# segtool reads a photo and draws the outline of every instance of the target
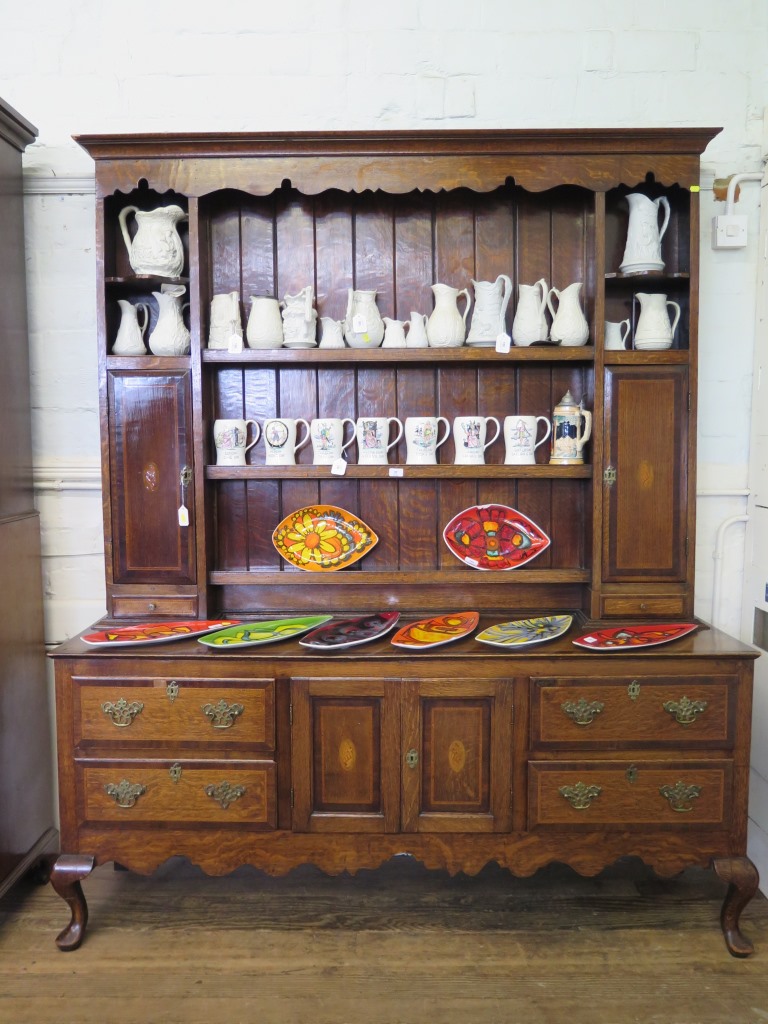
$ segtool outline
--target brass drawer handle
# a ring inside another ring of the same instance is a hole
[[[677,722],[684,726],[694,723],[697,716],[703,713],[708,708],[708,702],[701,700],[690,700],[687,696],[683,696],[679,701],[666,701],[663,705],[663,709],[674,717]]]
[[[222,809],[226,810],[230,804],[244,795],[246,791],[245,787],[240,785],[232,786],[227,781],[223,781],[217,785],[210,784],[204,787],[204,792],[218,803]]]
[[[136,716],[140,714],[144,707],[144,703],[137,701],[128,702],[122,697],[116,702],[109,701],[102,704],[101,709],[110,719],[115,726],[119,728],[125,728],[130,726],[133,722]]]
[[[201,709],[206,716],[211,720],[212,727],[216,729],[226,729],[230,728],[234,725],[236,720],[244,711],[244,706],[238,703],[230,705],[222,698],[216,705],[208,704],[204,705]]]
[[[602,787],[593,784],[587,785],[581,781],[572,786],[563,786],[558,790],[562,797],[569,802],[574,809],[579,810],[587,809],[591,804],[602,792]]]
[[[118,807],[125,808],[130,808],[134,806],[138,798],[146,792],[146,787],[140,784],[131,784],[127,779],[122,779],[119,784],[109,783],[104,786],[105,792],[114,799]]]
[[[604,709],[604,704],[599,701],[593,701],[588,703],[584,698],[579,698],[577,702],[567,701],[561,704],[561,708],[565,714],[575,722],[575,724],[582,726],[588,726],[593,722],[595,717],[601,713]]]
[[[699,797],[701,792],[701,787],[694,785],[686,785],[683,781],[679,781],[673,786],[665,785],[660,787],[659,791],[662,796],[667,799],[672,809],[677,812],[688,812],[693,810],[691,802]]]

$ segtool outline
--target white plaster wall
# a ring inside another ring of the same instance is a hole
[[[717,609],[712,608],[714,543],[720,522],[746,512],[755,316],[758,189],[744,185],[738,211],[750,213],[751,241],[745,251],[713,252],[709,244],[710,217],[724,207],[713,200],[712,180],[761,168],[763,112],[768,102],[768,6],[764,0],[646,0],[642,5],[593,0],[475,0],[390,0],[385,5],[349,0],[294,0],[290,5],[244,0],[171,4],[163,0],[135,0],[127,7],[91,0],[43,0],[23,5],[0,0],[3,41],[0,94],[40,128],[40,138],[25,154],[35,463],[44,536],[47,639],[53,643],[76,633],[103,612],[103,597],[94,326],[95,310],[91,161],[69,138],[73,133],[150,131],[714,125],[724,129],[708,148],[703,161],[699,410],[699,519],[697,543],[697,613],[737,636],[741,631],[745,527],[737,523],[726,532]],[[768,809],[760,812],[762,829],[768,829]]]

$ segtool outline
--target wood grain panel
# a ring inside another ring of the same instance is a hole
[[[354,284],[354,227],[352,199],[336,192],[318,196],[315,200],[315,246],[317,267],[316,272],[316,303],[319,317],[329,317],[335,320],[343,320],[346,313],[348,290]]]
[[[403,197],[396,207],[395,220],[395,263],[394,267],[395,283],[395,313],[397,319],[408,320],[413,312],[428,315],[432,309],[432,296],[431,285],[435,280],[433,241],[434,197],[428,194],[415,194]]]
[[[245,327],[251,306],[250,301],[251,296],[271,296],[278,297],[275,258],[276,240],[275,207],[273,197],[258,198],[246,197],[241,212],[241,278],[242,300],[245,306],[246,316]]]

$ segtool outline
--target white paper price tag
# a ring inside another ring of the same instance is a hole
[[[331,473],[334,475],[345,475],[346,472],[347,464],[344,458],[337,458],[331,465]]]
[[[365,333],[367,330],[367,318],[362,314],[356,314],[353,318],[353,333]]]
[[[230,335],[228,346],[228,352],[234,354],[243,353],[243,342],[242,337],[236,334]]]
[[[511,339],[509,335],[503,332],[497,336],[496,341],[495,349],[497,353],[505,354],[509,353],[511,345]]]
[[[400,478],[404,476],[404,472],[402,467],[390,467],[388,474],[390,478]]]
[[[189,514],[188,510],[185,505],[182,504],[178,510],[178,520],[179,526],[183,527],[187,527],[189,524]]]

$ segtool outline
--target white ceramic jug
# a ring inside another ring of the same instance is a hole
[[[121,320],[112,350],[113,355],[145,355],[147,351],[144,341],[144,335],[148,321],[148,309],[146,304],[139,302],[134,305],[130,301],[123,299],[117,299],[121,312]],[[140,323],[139,318],[140,310],[142,315]]]
[[[162,285],[160,291],[152,293],[158,304],[159,314],[155,326],[148,339],[148,347],[153,354],[160,356],[177,356],[189,353],[191,345],[190,333],[184,324],[182,299],[187,289],[182,285]]]
[[[382,344],[382,348],[404,348],[407,346],[406,337],[406,333],[410,328],[410,323],[396,320],[388,317],[383,317],[383,321],[385,325],[384,339]]]
[[[641,307],[634,336],[634,348],[638,350],[657,350],[671,348],[673,341],[674,333],[680,318],[680,306],[665,295],[660,293],[651,294],[650,293],[635,293]],[[675,312],[674,319],[671,324],[667,310],[671,307]]]
[[[208,348],[212,349],[227,350],[231,347],[234,338],[241,348],[243,332],[240,314],[239,292],[233,291],[228,293],[217,294],[212,297],[211,306]]]
[[[314,294],[314,289],[312,285],[308,285],[295,295],[286,294],[282,303],[283,335],[283,345],[287,348],[310,348],[316,346],[316,333],[317,313],[313,306]]]
[[[541,279],[532,285],[520,284],[518,304],[513,321],[512,330],[512,340],[517,347],[526,347],[537,342],[547,341],[549,331],[546,317],[548,286],[545,279]]]
[[[319,348],[324,349],[343,349],[345,346],[343,335],[343,321],[338,321],[330,317],[321,317],[320,321],[322,328],[321,341],[320,339]]]
[[[629,221],[626,245],[623,259],[619,269],[623,273],[640,273],[655,270],[663,270],[665,265],[661,257],[661,241],[668,226],[670,215],[670,208],[668,200],[662,196],[653,201],[641,193],[633,193],[626,196],[629,207]],[[658,221],[661,207],[664,211],[664,219],[660,228]]]
[[[129,261],[134,273],[170,277],[177,277],[182,273],[184,262],[183,246],[176,225],[189,217],[180,206],[171,205],[150,211],[141,211],[135,206],[127,206],[120,211],[118,218],[123,238],[128,251]],[[131,212],[135,215],[138,230],[132,241],[126,221]]]
[[[580,305],[579,296],[582,285],[579,281],[569,285],[561,291],[554,287],[550,289],[547,298],[547,304],[553,319],[550,331],[550,338],[552,342],[564,346],[580,346],[586,344],[589,336],[589,327]],[[553,295],[557,300],[557,308],[555,309],[552,302]]]
[[[466,320],[472,305],[472,300],[467,289],[459,290],[448,285],[439,283],[432,285],[435,307],[427,322],[426,329],[429,346],[434,348],[451,347],[459,347],[464,344],[466,333]],[[465,297],[465,308],[462,315],[458,308],[458,298]]]
[[[506,333],[505,313],[511,296],[512,283],[508,275],[500,274],[495,282],[477,281],[472,280],[475,298],[474,310],[467,340],[467,345],[494,346],[498,336]]]
[[[412,311],[410,315],[409,328],[406,337],[406,348],[425,348],[429,347],[429,343],[427,335],[426,327],[428,320],[427,315]]]
[[[381,345],[384,337],[384,323],[376,305],[376,290],[353,290],[351,287],[348,291],[348,300],[344,323],[344,335],[348,345],[353,348],[374,348]]]
[[[246,329],[246,338],[249,348],[256,349],[269,349],[280,348],[283,344],[284,338],[280,304],[276,298],[267,296],[250,296],[251,307],[248,318]]]

